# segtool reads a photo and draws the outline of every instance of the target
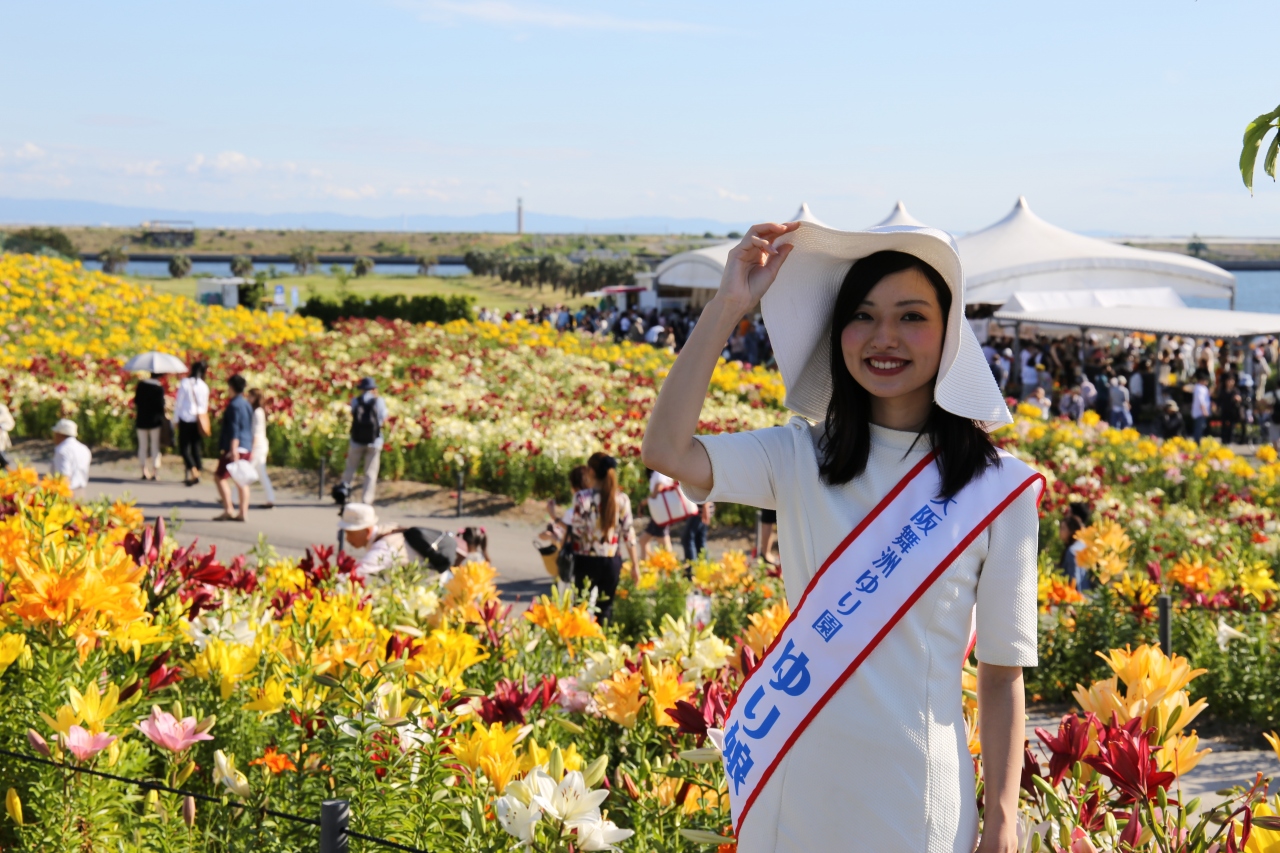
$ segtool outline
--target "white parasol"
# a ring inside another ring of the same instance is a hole
[[[170,354],[154,351],[150,351],[134,356],[125,364],[124,370],[135,372],[147,372],[161,374],[178,374],[188,372],[188,367],[178,358]]]

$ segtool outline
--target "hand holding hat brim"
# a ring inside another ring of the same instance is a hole
[[[798,229],[800,222],[782,223],[760,223],[748,230],[741,242],[730,251],[718,294],[731,310],[747,313],[759,302],[775,280],[792,247],[775,243],[778,239]]]

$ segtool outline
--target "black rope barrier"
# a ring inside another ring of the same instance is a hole
[[[0,755],[31,763],[35,763],[78,773],[83,773],[113,781],[140,787],[146,790],[153,790],[191,797],[196,800],[228,807],[256,811],[266,815],[316,827],[322,827],[322,820],[300,816],[267,808],[258,808],[233,800],[227,800],[196,792],[174,788],[150,780],[130,778],[76,765],[57,762],[53,760],[0,748]],[[343,832],[347,837],[369,842],[408,853],[425,853],[418,848],[407,846],[394,841],[358,832],[344,827]]]

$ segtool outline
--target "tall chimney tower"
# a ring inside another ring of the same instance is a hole
[[[517,198],[517,235],[523,235],[523,213],[522,198]]]

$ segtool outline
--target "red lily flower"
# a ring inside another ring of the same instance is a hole
[[[1136,718],[1121,726],[1113,712],[1113,724],[1103,727],[1099,735],[1099,754],[1085,757],[1084,761],[1110,779],[1121,795],[1121,802],[1147,801],[1153,798],[1159,788],[1167,788],[1176,778],[1174,773],[1160,770],[1152,755],[1159,747],[1151,744],[1150,740],[1155,731],[1154,727],[1140,732],[1141,718]]]
[[[1036,728],[1035,732],[1040,740],[1051,752],[1049,764],[1049,781],[1055,788],[1072,769],[1076,763],[1083,760],[1088,749],[1089,741],[1088,732],[1091,725],[1098,725],[1097,718],[1091,713],[1082,718],[1073,713],[1063,716],[1057,735],[1050,735],[1044,728]]]

